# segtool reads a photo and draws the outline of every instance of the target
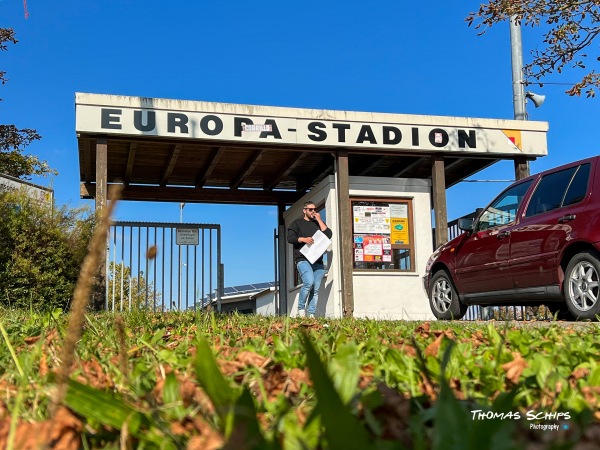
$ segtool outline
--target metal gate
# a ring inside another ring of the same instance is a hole
[[[223,266],[221,262],[221,226],[216,224],[161,223],[155,222],[128,222],[118,221],[111,226],[107,251],[106,278],[106,310],[117,311],[144,310],[158,312],[209,308],[214,306],[220,312],[223,287]]]

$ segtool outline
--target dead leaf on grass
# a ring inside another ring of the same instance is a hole
[[[511,362],[501,365],[502,369],[506,371],[506,378],[514,384],[518,384],[521,375],[523,371],[528,365],[525,359],[524,360],[519,352],[512,352],[513,358]]]
[[[238,354],[236,359],[241,363],[247,366],[253,366],[259,368],[263,368],[270,358],[265,357],[254,352],[248,351],[243,351]]]
[[[61,406],[57,411],[53,419],[34,423],[20,422],[17,426],[13,448],[21,450],[37,450],[42,448],[54,450],[79,450],[81,447],[81,432],[83,428],[83,423],[67,409]],[[7,448],[11,417],[0,421],[0,448]]]
[[[429,335],[430,331],[430,322],[424,322],[416,328],[415,333],[421,334],[422,336],[426,337]]]
[[[26,337],[24,340],[25,343],[30,345],[35,343],[39,341],[41,337],[40,335],[36,336]]]
[[[425,355],[428,356],[437,356],[438,353],[443,339],[445,335],[444,334],[440,334],[431,344],[429,344],[425,350]]]

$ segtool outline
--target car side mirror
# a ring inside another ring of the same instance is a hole
[[[472,232],[474,228],[473,227],[473,219],[462,218],[458,220],[458,228],[463,231]]]

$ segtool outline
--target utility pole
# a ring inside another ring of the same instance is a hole
[[[516,16],[511,16],[509,23],[510,23],[511,56],[512,68],[513,99],[514,113],[514,120],[527,120],[526,113],[524,85],[523,72],[523,59],[521,29],[521,25],[518,21]],[[525,157],[519,156],[514,159],[515,179],[519,180],[529,176],[529,163]]]

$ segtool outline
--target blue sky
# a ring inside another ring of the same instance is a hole
[[[0,121],[37,129],[44,139],[28,147],[60,172],[59,176],[33,181],[54,187],[58,204],[93,204],[79,199],[78,159],[74,112],[74,92],[83,92],[296,107],[508,119],[513,117],[509,36],[507,23],[497,26],[481,37],[463,19],[480,5],[478,1],[362,2],[355,1],[303,2],[182,1],[172,2],[111,0],[98,2],[75,1],[51,2],[28,0],[29,19],[25,20],[22,0],[0,0],[0,27],[14,27],[19,43],[0,55],[0,66],[11,80],[0,88]],[[184,210],[184,222],[222,223],[226,286],[273,280],[273,230],[276,225],[276,208],[264,207],[188,204]],[[542,88],[534,86],[528,89],[548,96],[539,110],[528,104],[529,120],[549,121],[548,156],[531,163],[531,173],[598,153],[597,122],[598,100],[567,97],[564,85],[547,84]],[[507,183],[462,183],[448,190],[448,213],[450,220],[487,204]],[[116,218],[124,220],[179,220],[179,204],[121,203]],[[478,179],[513,179],[512,162],[503,162],[474,176]],[[529,58],[528,51],[541,45],[540,33],[528,27],[522,31],[526,63]],[[550,76],[548,82],[564,83],[577,81],[576,73]]]

